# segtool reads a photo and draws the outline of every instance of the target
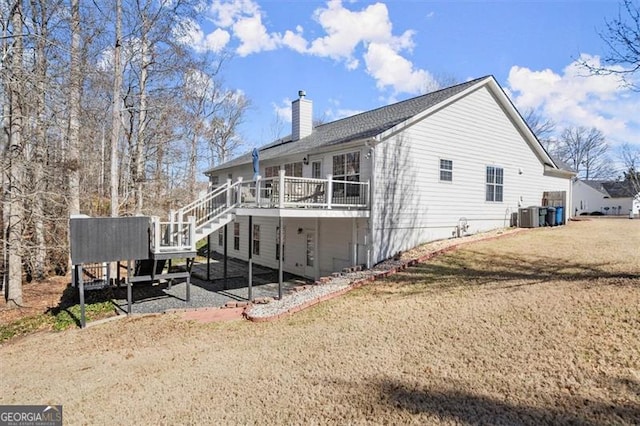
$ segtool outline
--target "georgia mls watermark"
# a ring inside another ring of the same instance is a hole
[[[0,405],[0,426],[61,426],[63,422],[63,414],[62,405]]]

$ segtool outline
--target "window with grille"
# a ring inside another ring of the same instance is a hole
[[[356,151],[351,153],[341,154],[333,156],[333,179],[336,180],[345,181],[345,184],[334,182],[333,187],[333,196],[336,201],[339,202],[339,198],[345,196],[360,196],[360,185],[349,184],[348,182],[360,182],[360,152]]]
[[[301,162],[298,162],[294,163],[289,163],[284,166],[286,176],[298,177],[302,177],[303,163]]]
[[[452,160],[440,159],[440,181],[452,182],[453,170],[453,164]]]
[[[321,162],[319,161],[315,161],[311,163],[312,165],[312,178],[314,178],[318,179],[322,178]]]
[[[234,225],[234,250],[239,250],[240,248],[240,224],[237,222],[235,222]]]
[[[252,247],[252,253],[255,255],[260,255],[260,225],[253,224]]]
[[[504,172],[502,168],[491,166],[486,166],[486,201],[495,202],[503,202],[503,197]]]

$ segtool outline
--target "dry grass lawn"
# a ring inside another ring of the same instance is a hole
[[[523,424],[640,424],[640,220],[604,220],[572,223],[564,228],[532,230],[498,240],[476,243],[278,322],[254,324],[243,321],[212,324],[186,322],[173,315],[126,319],[82,330],[36,334],[0,345],[0,404],[63,404],[66,424]]]

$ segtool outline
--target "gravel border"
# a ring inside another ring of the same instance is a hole
[[[331,277],[323,277],[314,284],[297,287],[292,294],[284,295],[281,300],[275,300],[268,303],[251,305],[246,308],[243,314],[246,319],[256,322],[272,321],[287,316],[346,293],[378,279],[388,276],[415,264],[423,262],[436,256],[473,242],[495,239],[516,234],[528,230],[524,228],[510,228],[491,231],[453,239],[441,240],[428,243],[402,253],[401,255],[384,261],[367,270],[335,274]]]

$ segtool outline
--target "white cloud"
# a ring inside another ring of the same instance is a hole
[[[351,10],[344,6],[342,0],[328,0],[325,5],[314,10],[313,18],[321,27],[320,36],[309,40],[305,38],[301,24],[296,26],[294,30],[287,30],[282,33],[269,31],[265,23],[265,14],[255,0],[212,0],[207,9],[208,18],[219,28],[205,36],[194,22],[188,33],[189,44],[208,50],[220,49],[228,45],[233,40],[237,41],[236,52],[241,56],[282,48],[287,48],[299,53],[328,58],[343,63],[348,70],[356,70],[364,62],[368,74],[374,78],[379,89],[392,92],[391,97],[401,93],[417,94],[437,86],[429,71],[416,68],[406,54],[411,52],[414,46],[414,30],[407,30],[395,36],[387,7],[384,3],[375,3],[358,10]]]
[[[235,51],[241,56],[246,56],[252,54],[277,49],[282,43],[282,36],[277,33],[269,33],[263,22],[263,13],[258,4],[252,0],[233,0],[229,1],[221,0],[213,0],[206,10],[209,18],[218,28],[213,32],[220,31],[231,32],[229,39],[232,36],[240,42]],[[288,40],[295,45],[296,40]]]
[[[295,33],[289,30],[287,30],[282,38],[282,45],[286,46],[299,53],[305,53],[307,50],[308,43],[306,39],[302,36],[303,30],[301,26],[297,26]]]
[[[190,46],[197,52],[205,52],[209,51],[216,52],[220,52],[226,47],[230,40],[231,36],[228,31],[217,27],[213,32],[205,35],[199,24],[193,20],[188,18],[181,20],[173,31],[173,36],[179,43]]]
[[[317,9],[313,15],[328,35],[314,39],[311,43],[307,53],[344,62],[347,69],[354,70],[360,66],[358,55],[360,45],[363,49],[363,56],[367,73],[375,79],[377,87],[382,90],[392,89],[394,97],[399,92],[415,94],[437,87],[433,78],[428,71],[416,68],[410,60],[403,56],[404,51],[411,52],[414,46],[413,38],[416,33],[410,29],[398,36],[393,35],[393,27],[386,5],[382,3],[373,4],[359,11],[353,11],[344,7],[341,0],[329,0],[326,7]]]
[[[600,57],[583,54],[579,59],[566,66],[560,74],[548,69],[536,71],[523,67],[513,66],[509,73],[507,90],[517,107],[521,110],[531,108],[538,110],[544,115],[554,120],[557,124],[558,130],[568,126],[578,126],[595,127],[603,131],[609,140],[615,144],[625,142],[634,142],[640,140],[640,120],[637,107],[640,103],[640,94],[624,87],[619,76],[613,75],[590,75],[579,63],[586,62],[596,66],[600,64]]]
[[[260,9],[257,3],[251,0],[234,0],[230,1],[220,0],[213,0],[208,8],[208,12],[213,18],[213,23],[223,28],[232,27],[237,20],[242,17],[252,17],[260,14]]]
[[[410,61],[403,57],[386,44],[371,43],[368,48],[364,56],[365,61],[368,73],[374,77],[378,88],[383,89],[387,87],[391,87],[397,92],[418,93],[427,91],[437,87],[437,83],[433,77],[428,71],[416,69]]]
[[[260,13],[252,16],[240,19],[233,26],[234,35],[239,38],[241,43],[236,52],[241,56],[246,56],[252,53],[257,53],[262,51],[273,50],[278,46],[279,35],[268,34],[266,27],[263,25]]]

